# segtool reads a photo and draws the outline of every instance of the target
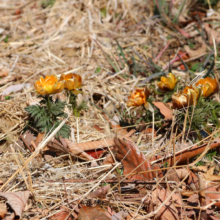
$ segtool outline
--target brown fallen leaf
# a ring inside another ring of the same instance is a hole
[[[4,70],[1,70],[0,73],[0,77],[2,78],[8,76],[8,71]]]
[[[78,218],[78,214],[77,214],[79,210],[78,207],[74,209],[73,213],[71,210],[71,209],[64,206],[61,206],[60,209],[61,210],[57,213],[51,216],[49,219],[54,220],[72,220],[74,216],[74,219],[77,219]],[[75,207],[77,205],[75,204],[70,204],[71,207]],[[69,216],[68,218],[66,217]]]
[[[105,198],[110,189],[110,185],[109,184],[104,186],[103,186],[89,195],[91,198]]]
[[[211,182],[218,181],[219,183],[220,179],[220,176],[218,175],[213,175],[214,169],[216,167],[213,167],[209,169],[205,175],[204,173],[205,180],[208,181],[213,181]]]
[[[181,182],[179,181],[183,179],[188,175],[187,181],[186,179],[188,185],[194,190],[197,190],[199,187],[198,181],[198,177],[189,169],[185,168],[180,168],[182,169],[172,169],[167,175],[167,179],[170,181],[172,181]]]
[[[167,174],[166,177],[167,175],[167,180],[172,181],[174,181],[178,183],[179,181],[180,183],[180,178],[175,169],[171,168]]]
[[[97,141],[91,141],[83,143],[76,143],[69,141],[68,143],[75,147],[79,148],[82,151],[86,151],[100,149],[108,147],[110,147],[114,146],[114,138],[110,138],[106,139]],[[122,129],[119,125],[115,126],[114,125],[114,129],[117,135],[117,136],[126,138],[127,140],[135,131],[136,130],[132,130],[128,132],[127,131],[126,129]]]
[[[121,211],[117,213],[112,209],[111,209],[109,206],[107,211],[110,216],[111,216],[111,220],[124,220],[124,219],[128,220],[129,219],[125,217],[129,214],[124,212],[125,211]]]
[[[16,216],[19,216],[20,219],[21,217],[25,207],[30,194],[30,192],[29,191],[25,191],[23,192],[13,192],[15,193],[9,192],[0,192],[0,196],[6,198],[8,203],[14,211]]]
[[[210,199],[215,200],[220,199],[220,190],[219,186],[212,186],[205,190],[205,193],[206,197],[210,197]],[[216,202],[215,205],[216,206],[220,207],[220,202]]]
[[[35,141],[35,145],[38,147],[39,143],[42,142],[42,141],[44,137],[45,133],[39,133]]]
[[[128,214],[123,211],[121,211],[111,216],[111,219],[114,220],[124,220],[127,216]]]
[[[164,202],[170,194],[168,190],[161,189],[157,188],[159,189],[154,190],[152,194],[152,202],[155,207],[156,205],[156,208],[155,209],[159,207],[163,202],[164,204],[158,211],[156,215],[157,220],[158,219],[169,220],[175,220],[179,219],[178,211],[174,205],[174,204],[183,205],[182,202],[181,197],[180,195],[176,193],[171,196],[171,199],[164,203]]]
[[[78,155],[84,158],[89,161],[93,161],[94,159],[93,157],[89,155],[76,144],[71,141],[68,139],[62,139],[60,136],[60,140],[64,140],[61,142],[66,141],[64,142],[68,145],[67,146],[66,150],[70,152],[74,155]],[[97,165],[98,167],[98,164]]]
[[[53,216],[50,217],[51,220],[66,220],[64,219],[68,220],[71,220],[72,219],[69,211],[61,210],[63,211],[58,212],[58,213],[53,215]]]
[[[192,203],[199,203],[199,195],[197,194],[192,194],[187,200],[187,202]]]
[[[202,171],[203,172],[207,172],[208,169],[207,166],[191,166],[190,169],[198,172]]]
[[[7,213],[7,208],[6,204],[2,203],[0,203],[0,219],[3,219],[4,217]]]
[[[31,141],[36,139],[36,136],[28,130],[22,135],[24,140],[29,147],[31,145]]]
[[[159,176],[157,177],[162,177],[162,173],[159,169],[158,174],[156,176],[156,172],[152,172],[140,173],[139,175],[139,172],[144,171],[148,171],[152,169],[149,161],[147,161],[143,153],[141,153],[136,145],[129,141],[124,139],[124,140],[118,139],[120,138],[115,138],[116,150],[116,158],[117,160],[122,161],[124,168],[123,174],[126,175],[130,173],[136,173],[134,176],[133,174],[127,177],[130,179],[137,180],[152,180],[153,178],[154,177]]]
[[[190,58],[197,57],[197,56],[206,52],[206,45],[204,42],[199,48],[195,49],[191,49],[190,46],[186,45],[184,45],[184,48],[186,52],[187,52],[190,57]]]
[[[133,220],[134,218],[133,217],[139,218],[142,216],[140,215],[135,212],[133,212],[129,210],[129,212],[126,218],[126,220]]]
[[[196,145],[192,146],[194,147],[188,148],[187,148],[176,153],[175,156],[175,160],[177,164],[175,165],[180,165],[184,164],[190,159],[198,155],[203,153],[207,146],[207,144],[204,144],[200,146]],[[168,162],[168,166],[173,166],[174,164],[174,159],[173,155],[169,155],[165,157],[167,158],[161,158],[157,160],[150,162],[153,163],[163,161],[163,163],[166,162]],[[216,138],[209,146],[209,150],[216,148],[220,146],[220,138]]]
[[[5,220],[15,220],[15,213],[10,213],[6,215],[4,219]]]
[[[192,190],[196,190],[199,189],[199,181],[197,176],[191,171],[189,171],[190,173],[188,178],[187,183],[191,188]]]
[[[217,31],[213,29],[208,25],[210,24],[205,23],[204,26],[204,28],[208,36],[209,41],[210,45],[213,45],[213,37],[215,40],[216,44],[219,44],[220,42],[220,33]]]
[[[82,207],[79,211],[79,213],[78,220],[111,220],[111,215],[106,211],[100,207],[99,206],[91,207],[86,206],[82,206]]]
[[[161,113],[165,118],[165,120],[172,120],[173,115],[172,114],[172,110],[167,107],[163,102],[153,102],[154,105],[159,109]]]
[[[200,199],[201,201],[199,194],[197,193],[192,194],[187,200],[189,206],[200,207],[201,207],[201,205],[204,207],[211,203],[213,201],[210,199],[219,199],[220,197],[220,193],[219,191],[219,196],[216,190],[218,188],[216,188],[217,186],[213,187],[210,187],[207,189],[203,191],[204,197],[203,195],[205,203],[202,205]],[[208,215],[210,217],[207,219],[217,219],[213,210],[210,206],[207,210],[206,208],[206,212],[202,211],[204,212],[203,214],[206,218],[206,220]],[[220,206],[220,203],[216,203],[215,206]],[[212,198],[208,197],[211,195]],[[201,190],[200,192],[202,192]]]
[[[85,152],[87,151],[94,150],[102,148],[111,147],[115,145],[114,139],[112,138],[102,140],[98,141],[94,141],[82,143],[74,143],[67,139],[64,139],[60,138],[60,140],[62,143],[65,149],[70,152],[74,155],[78,155],[85,158],[85,159],[90,161],[94,160],[94,158]],[[131,140],[129,138],[135,131],[136,130],[132,130],[128,132],[127,130],[118,125],[112,124],[112,127],[118,136],[121,137],[125,138],[129,140]],[[95,165],[96,166],[97,165],[98,166],[97,162]]]
[[[111,153],[107,154],[106,158],[104,159],[102,165],[114,164],[113,163],[115,162],[111,154],[109,154]]]

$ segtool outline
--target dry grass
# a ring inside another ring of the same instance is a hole
[[[169,59],[169,54],[166,49],[168,43],[172,48],[171,53],[182,49],[183,37],[180,32],[175,32],[161,25],[158,18],[153,18],[153,5],[142,0],[93,0],[83,0],[77,1],[65,0],[56,0],[53,7],[42,8],[40,0],[3,0],[0,4],[0,32],[0,71],[7,71],[9,75],[1,79],[7,80],[0,88],[0,93],[9,86],[20,83],[32,83],[41,76],[53,74],[59,76],[64,73],[75,73],[81,75],[83,79],[83,95],[79,95],[79,102],[85,100],[103,106],[110,115],[117,114],[116,108],[119,112],[132,111],[126,107],[127,96],[146,76],[141,74],[136,77],[130,73],[127,64],[122,68],[118,54],[116,40],[127,53],[133,54],[135,58],[145,66],[147,75],[150,71],[144,62],[150,58],[160,67],[168,67]],[[11,181],[1,187],[1,191],[15,191],[31,190],[32,198],[28,206],[39,207],[41,211],[25,212],[25,216],[37,216],[41,219],[47,219],[58,210],[61,205],[67,206],[67,199],[76,203],[79,201],[88,202],[87,196],[89,192],[100,187],[99,181],[103,180],[108,176],[114,176],[108,171],[113,171],[122,164],[115,163],[112,167],[99,166],[92,168],[89,162],[84,162],[78,158],[74,158],[67,154],[46,161],[39,157],[38,153],[31,153],[18,141],[22,132],[26,125],[27,115],[24,109],[29,103],[37,101],[37,95],[32,87],[11,95],[11,100],[1,100],[0,106],[0,181],[5,182],[12,176]],[[83,112],[79,118],[74,117],[71,113],[69,119],[72,128],[71,140],[77,143],[99,140],[104,140],[115,136],[102,112],[88,102],[89,109]],[[160,136],[153,140],[149,134],[138,133],[132,136],[134,142],[140,143],[140,149],[148,156],[160,153],[162,144],[166,153],[173,152],[172,135],[170,140]],[[111,202],[112,207],[116,207],[127,212],[136,212],[141,203],[119,203],[116,199]],[[97,182],[77,183],[67,183],[59,182],[60,178],[71,179],[97,179]],[[180,77],[180,83],[185,84],[190,82],[188,73],[176,70],[175,74]],[[105,54],[112,60],[118,70],[117,77],[113,73],[112,67],[108,61]],[[185,31],[195,32],[195,28],[189,25],[185,29]],[[138,212],[139,216],[148,214],[140,208]],[[28,161],[23,171],[19,170],[24,161]],[[103,129],[103,133],[96,130],[94,124]],[[149,140],[143,144],[141,139]],[[100,73],[96,72],[96,68],[100,68]],[[10,149],[16,146],[16,152]],[[214,15],[219,19],[219,12]],[[39,212],[47,210],[44,215]],[[172,39],[168,41],[168,36],[172,36]],[[182,147],[177,145],[176,151]],[[208,46],[207,51],[212,51]],[[58,97],[63,98],[61,93]],[[101,13],[106,13],[104,17]],[[52,180],[56,182],[47,181]]]

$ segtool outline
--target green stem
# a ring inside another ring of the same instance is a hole
[[[50,112],[51,104],[50,100],[50,96],[48,95],[46,95],[46,100],[48,112]]]
[[[72,108],[72,110],[75,116],[78,117],[79,117],[79,114],[77,110],[77,104],[76,100],[77,96],[75,95],[70,91],[69,92],[69,103],[71,104]]]

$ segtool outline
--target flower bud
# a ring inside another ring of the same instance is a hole
[[[177,81],[177,80],[173,74],[171,73],[169,73],[167,77],[162,76],[161,79],[161,81],[157,83],[159,88],[163,91],[170,91],[174,89],[176,85]]]
[[[218,84],[216,79],[213,79],[209,77],[205,77],[207,78],[201,79],[196,83],[196,86],[201,85],[202,85],[202,96],[207,97],[217,92],[218,92]]]

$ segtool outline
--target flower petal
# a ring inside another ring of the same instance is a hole
[[[58,81],[57,77],[53,75],[49,76],[46,76],[45,79],[42,77],[40,77],[39,81],[36,81],[34,85],[37,92],[42,95],[51,94],[57,93],[62,91],[64,87],[64,83]]]

